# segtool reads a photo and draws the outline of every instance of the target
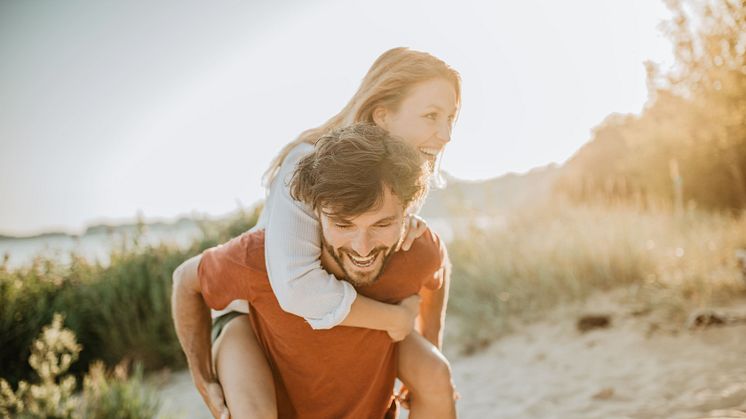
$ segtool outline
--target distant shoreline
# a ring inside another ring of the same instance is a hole
[[[0,260],[7,257],[6,266],[14,269],[29,265],[38,257],[54,259],[62,263],[68,263],[72,254],[81,256],[90,261],[96,261],[107,264],[112,250],[137,240],[140,244],[155,245],[164,243],[181,247],[189,245],[202,234],[201,220],[184,217],[172,222],[132,223],[117,225],[98,224],[87,227],[84,233],[78,235],[62,232],[49,232],[26,236],[18,236],[0,235]]]
[[[115,233],[135,230],[141,226],[148,229],[153,228],[164,228],[175,227],[180,225],[195,224],[198,219],[187,217],[181,217],[174,221],[170,222],[162,221],[145,221],[141,223],[134,222],[130,222],[119,224],[96,224],[88,226],[82,233],[78,234],[62,231],[52,231],[28,235],[16,235],[0,234],[0,240],[22,240],[52,238],[66,238],[77,239],[87,235],[105,233]]]

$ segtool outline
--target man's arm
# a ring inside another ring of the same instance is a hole
[[[442,284],[438,289],[434,290],[423,287],[421,293],[422,301],[420,305],[420,312],[417,321],[417,330],[429,341],[439,349],[442,349],[443,327],[445,319],[450,280],[451,264],[446,250],[443,246],[443,262],[441,268],[436,274],[441,276]]]
[[[228,412],[214,371],[212,367],[211,342],[211,318],[209,309],[202,296],[197,270],[201,258],[200,254],[182,263],[173,273],[172,314],[178,339],[185,353],[190,371],[195,385],[215,417],[227,417]]]

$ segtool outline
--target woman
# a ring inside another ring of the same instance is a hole
[[[384,304],[358,295],[348,282],[338,280],[322,269],[319,263],[318,221],[312,211],[291,198],[286,180],[300,158],[323,133],[356,122],[375,123],[414,146],[429,160],[436,176],[443,147],[450,141],[451,130],[460,104],[460,79],[458,73],[442,61],[429,54],[404,48],[394,48],[381,55],[370,68],[357,92],[343,109],[321,126],[306,131],[282,150],[264,176],[270,192],[257,227],[265,229],[266,264],[272,287],[283,310],[304,317],[314,329],[325,329],[340,325],[385,330],[396,341],[402,340],[399,347],[399,377],[411,393],[411,417],[455,417],[449,365],[439,350],[442,342],[442,319],[425,319],[422,335],[410,332],[419,307],[418,297],[412,297],[397,305]],[[225,403],[233,417],[273,417],[277,415],[272,375],[256,339],[247,316],[231,313],[218,318],[215,329],[220,334],[213,347],[213,357],[220,385],[209,384],[208,402],[213,413],[225,412]],[[414,216],[403,249],[407,249],[414,239],[425,230]],[[442,296],[447,295],[447,283],[443,285]]]

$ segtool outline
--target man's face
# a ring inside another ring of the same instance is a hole
[[[398,198],[390,192],[389,188],[385,187],[383,202],[380,207],[350,219],[346,219],[327,215],[323,208],[320,212],[320,220],[323,251],[327,252],[332,257],[344,274],[347,280],[354,285],[359,286],[372,284],[378,279],[392,253],[397,250],[403,238],[405,217],[403,208]]]

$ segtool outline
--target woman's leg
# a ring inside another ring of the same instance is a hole
[[[446,358],[436,347],[415,331],[399,343],[398,377],[408,389],[410,394],[410,419],[435,418],[455,418],[456,414],[454,386],[452,380],[450,366]]]
[[[273,377],[267,360],[255,335],[248,315],[240,315],[230,320],[223,329],[213,345],[213,358],[219,382],[222,388],[228,409],[232,419],[257,418],[277,418],[277,409]]]

